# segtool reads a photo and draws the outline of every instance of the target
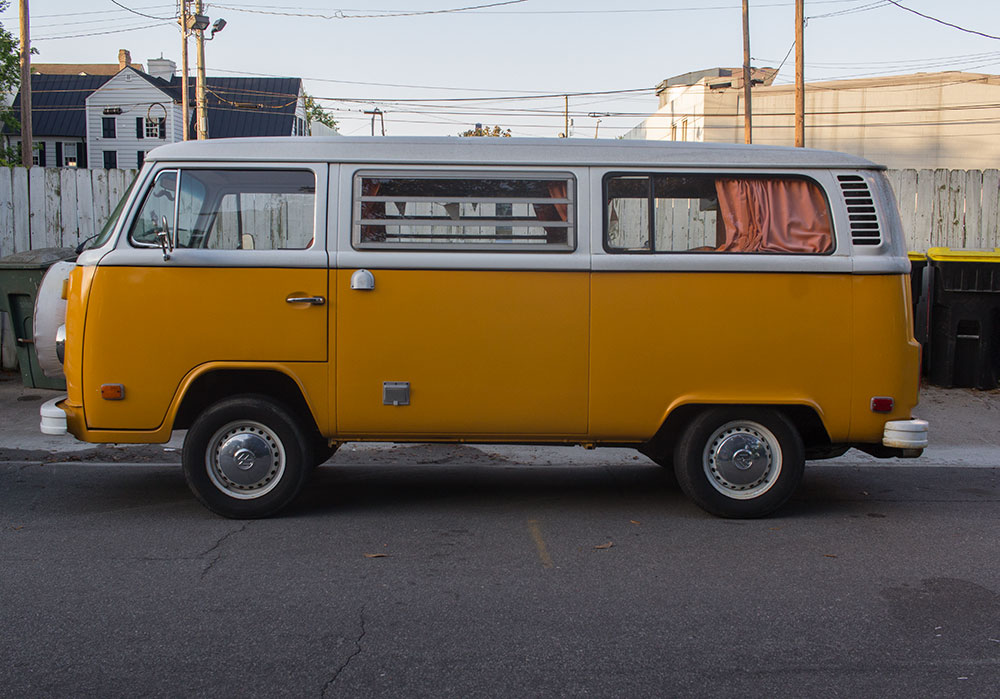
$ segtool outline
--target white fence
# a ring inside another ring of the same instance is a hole
[[[0,168],[0,257],[25,250],[46,247],[73,246],[99,232],[116,204],[136,175],[136,170],[120,170],[57,168],[19,168]],[[922,251],[935,246],[984,249],[1000,247],[1000,170],[908,170],[888,170],[888,176],[896,193],[909,249]],[[1,361],[4,369],[15,367],[10,322],[4,317],[0,319]]]

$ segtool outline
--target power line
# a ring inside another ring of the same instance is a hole
[[[213,3],[215,7],[240,12],[268,15],[315,18],[328,20],[347,19],[396,18],[470,12],[483,9],[524,3],[527,0],[503,0],[505,1],[472,6],[434,10],[388,13],[390,14],[347,14],[351,10],[337,10],[331,15],[311,13],[297,13],[248,9],[235,6]]]
[[[139,16],[150,19],[171,21],[177,18],[175,17],[166,18],[164,17],[159,17],[143,13],[124,5],[116,0],[109,0],[115,5],[126,11]]]
[[[922,13],[901,4],[895,0],[885,0],[900,9],[904,10],[934,22],[968,33],[995,40],[1000,40],[1000,36],[990,35],[979,31],[966,28]]]
[[[114,34],[130,31],[137,31],[151,28],[164,26],[168,24],[167,22],[158,22],[156,23],[122,28],[104,31],[83,33],[64,35],[52,36],[48,36],[33,38],[33,41],[39,41],[56,40]]]

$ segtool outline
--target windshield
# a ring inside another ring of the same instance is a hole
[[[86,248],[91,249],[101,247],[108,240],[121,214],[125,204],[135,184],[135,179],[128,187],[113,211],[110,215],[100,232]]]

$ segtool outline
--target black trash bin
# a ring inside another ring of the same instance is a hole
[[[912,251],[908,253],[911,266],[910,278],[911,288],[911,299],[914,322],[914,337],[921,345],[922,351],[921,376],[927,376],[930,354],[929,338],[930,334],[930,316],[932,289],[932,279],[933,271],[928,265],[928,260],[926,254]]]
[[[931,317],[929,379],[932,384],[947,387],[965,387],[989,390],[1000,386],[1000,251],[954,250],[947,248],[931,248],[928,252],[928,269],[932,270],[933,290]]]
[[[30,388],[65,389],[65,379],[46,377],[39,366],[33,340],[33,317],[37,291],[48,268],[59,261],[75,259],[77,255],[73,248],[42,248],[13,254],[0,259],[0,311],[8,313],[14,332],[17,356],[23,384]]]

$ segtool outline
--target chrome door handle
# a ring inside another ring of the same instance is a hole
[[[301,297],[295,296],[290,296],[286,298],[286,303],[304,303],[312,305],[325,305],[325,298],[321,296],[305,296]]]

